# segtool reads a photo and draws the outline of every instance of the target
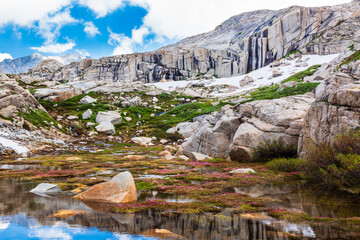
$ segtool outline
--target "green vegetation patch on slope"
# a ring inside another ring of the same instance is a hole
[[[303,82],[303,79],[306,77],[311,76],[319,69],[321,65],[314,65],[305,70],[295,74],[286,79],[281,82],[282,83],[291,82],[289,81]]]
[[[289,87],[284,89],[278,92],[279,86],[278,84],[271,86],[263,87],[251,93],[250,94],[249,100],[247,102],[259,100],[267,100],[276,99],[289,96],[303,94],[310,92],[316,88],[320,83],[316,82],[311,82],[307,83],[300,83],[293,88]]]
[[[30,122],[32,124],[37,127],[43,127],[47,128],[47,127],[51,126],[51,122],[55,126],[59,125],[58,124],[54,119],[45,112],[41,110],[29,110],[29,113],[21,113],[22,117],[26,120]]]

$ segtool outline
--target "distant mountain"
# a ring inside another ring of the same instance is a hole
[[[24,73],[28,72],[28,70],[36,66],[45,60],[53,59],[59,62],[64,65],[66,65],[72,62],[76,62],[80,61],[86,57],[84,57],[78,54],[73,53],[61,56],[42,56],[44,55],[37,53],[32,54],[32,55],[19,58],[15,59],[6,59],[1,62],[0,63],[0,69],[4,72],[8,74],[15,74]]]

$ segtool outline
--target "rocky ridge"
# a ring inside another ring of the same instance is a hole
[[[119,82],[140,82],[144,83],[174,80],[188,79],[202,74],[226,77],[244,74],[248,72],[265,66],[277,59],[295,50],[299,50],[308,53],[319,54],[340,53],[352,44],[358,45],[358,41],[353,41],[357,36],[352,31],[358,29],[358,12],[360,4],[357,0],[353,2],[337,6],[312,8],[298,7],[297,6],[277,11],[263,10],[242,14],[235,16],[221,24],[213,31],[185,39],[176,44],[164,47],[154,52],[132,54],[101,58],[97,60],[93,59],[87,59],[65,66],[58,72],[54,72],[50,79],[65,82],[69,81],[88,80]]]

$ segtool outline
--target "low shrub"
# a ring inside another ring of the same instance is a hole
[[[270,169],[274,171],[285,172],[300,172],[305,170],[306,162],[307,161],[297,158],[279,158],[272,160],[265,165]]]
[[[259,146],[254,149],[255,150],[254,159],[257,162],[266,162],[272,159],[277,158],[292,158],[297,156],[297,148],[292,146],[283,144],[279,141],[273,140],[275,141],[267,141],[263,143],[260,143]]]
[[[307,153],[304,157],[307,163],[306,166],[306,175],[309,181],[317,184],[321,187],[328,190],[338,189],[339,190],[344,190],[355,193],[360,193],[360,130],[350,130],[343,133],[334,138],[333,144],[331,146],[327,144],[317,145],[313,143],[307,143],[306,147]]]

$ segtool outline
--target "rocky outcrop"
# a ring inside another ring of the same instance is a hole
[[[19,112],[28,112],[29,109],[37,109],[44,110],[43,108],[29,91],[20,86],[16,81],[0,81],[0,111],[10,114],[6,117],[12,117],[14,113]]]
[[[314,94],[309,93],[304,95],[292,96],[279,99],[256,101],[238,105],[233,109],[229,106],[224,106],[220,112],[205,116],[203,116],[200,122],[200,126],[188,140],[183,145],[185,155],[191,157],[194,152],[205,154],[214,157],[226,158],[230,156],[232,160],[243,161],[252,159],[253,149],[267,141],[278,141],[282,144],[297,148],[299,135],[302,128],[303,119],[311,105],[315,101]]]
[[[277,11],[263,10],[240,14],[231,18],[220,25],[213,31],[188,38],[175,44],[164,47],[154,52],[130,54],[96,59],[87,59],[65,66],[58,72],[54,72],[52,79],[59,81],[72,81],[85,80],[119,82],[140,82],[144,83],[157,82],[164,80],[179,80],[187,78],[193,78],[197,75],[216,75],[220,77],[226,77],[243,74],[267,65],[277,59],[295,50],[300,50],[305,52],[326,54],[331,53],[339,53],[351,45],[352,40],[358,36],[358,14],[360,4],[357,0],[353,2],[337,6],[312,8],[298,7],[293,7]]]
[[[317,100],[311,107],[306,115],[303,128],[300,137],[298,151],[299,155],[302,156],[307,153],[308,147],[312,144],[332,144],[335,136],[342,132],[352,129],[359,129],[360,125],[360,85],[359,81],[360,77],[360,61],[356,61],[342,67],[340,72],[334,73],[334,68],[336,69],[338,65],[334,64],[328,66],[329,71],[328,74],[324,74],[325,80],[322,84],[317,87],[316,92]]]
[[[117,175],[107,182],[98,184],[89,188],[88,190],[80,194],[75,196],[75,198],[84,201],[97,202],[120,203],[124,203],[133,202],[137,200],[137,193],[135,183],[133,178],[130,172],[124,172]]]

